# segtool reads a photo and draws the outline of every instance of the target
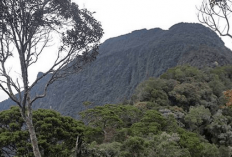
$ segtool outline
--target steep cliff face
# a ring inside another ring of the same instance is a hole
[[[93,106],[98,105],[102,105],[108,103],[119,103],[131,96],[136,86],[147,78],[160,75],[169,68],[182,64],[188,64],[200,67],[207,66],[212,66],[215,61],[220,65],[231,64],[232,62],[232,52],[224,46],[223,42],[214,32],[200,24],[179,23],[173,26],[168,30],[163,30],[159,28],[148,30],[145,29],[133,31],[132,33],[109,39],[104,42],[100,47],[100,54],[95,61],[88,65],[77,74],[71,76],[65,80],[54,83],[50,88],[46,97],[34,103],[34,108],[51,108],[60,112],[65,115],[77,117],[79,111],[84,110],[83,102],[88,101],[92,102]],[[0,104],[0,108],[1,110],[9,108],[9,106],[13,104],[9,99]],[[44,81],[41,81],[34,90],[34,92],[39,92]]]

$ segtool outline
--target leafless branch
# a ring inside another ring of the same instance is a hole
[[[232,9],[231,11],[232,1],[230,0],[203,0],[202,4],[200,8],[196,8],[199,10],[198,16],[198,20],[202,23],[206,25],[210,28],[216,32],[217,32],[222,36],[227,36],[231,38],[232,38],[232,36],[230,32],[230,25],[231,17]]]

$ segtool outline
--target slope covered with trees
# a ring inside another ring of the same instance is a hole
[[[220,67],[199,69],[195,67],[187,66],[178,66],[168,70],[158,78],[151,78],[138,85],[131,99],[120,104],[108,104],[87,109],[80,113],[82,122],[73,119],[69,117],[64,117],[54,111],[41,109],[34,111],[34,120],[40,148],[43,152],[42,156],[51,156],[55,154],[58,156],[73,156],[76,146],[75,141],[78,136],[80,138],[78,148],[80,157],[137,157],[141,156],[152,157],[228,157],[232,156],[232,134],[231,130],[232,124],[231,92],[232,84],[232,66],[224,66]],[[20,114],[17,108],[14,107],[9,110],[0,112],[0,153],[4,154],[12,148],[15,154],[20,155],[30,156],[31,150],[28,134],[24,127],[22,119],[18,118]],[[92,104],[85,102],[86,107]],[[23,143],[26,147],[21,147]],[[11,139],[8,135],[11,134]]]
[[[232,134],[231,130],[232,124],[232,109],[228,102],[231,102],[229,93],[232,86],[231,78],[232,66],[227,66],[214,68],[205,68],[201,70],[197,68],[189,66],[179,66],[170,69],[158,78],[152,78],[140,84],[137,88],[128,105],[107,105],[90,109],[81,113],[89,126],[101,129],[103,133],[101,141],[92,142],[88,148],[101,156],[134,156],[181,157],[191,156],[192,157],[230,157],[232,154]],[[99,111],[105,112],[106,119]],[[106,138],[110,145],[105,145]],[[121,113],[117,111],[121,109]],[[119,149],[112,149],[115,147]]]

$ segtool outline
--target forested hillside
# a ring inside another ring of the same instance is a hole
[[[85,67],[78,73],[70,77],[55,83],[49,87],[48,92],[46,97],[35,102],[34,108],[51,108],[63,114],[78,118],[77,113],[85,109],[82,102],[91,102],[92,106],[96,106],[108,103],[118,103],[128,99],[133,93],[139,83],[151,77],[155,77],[159,76],[169,68],[179,65],[187,64],[202,68],[206,66],[211,67],[217,65],[226,65],[232,63],[232,52],[226,48],[222,40],[217,35],[217,34],[204,26],[200,24],[180,23],[173,26],[168,30],[163,30],[158,28],[147,30],[146,29],[133,31],[134,32],[128,34],[106,40],[100,47],[99,52],[100,53],[96,60],[89,65]],[[46,77],[45,80],[41,80],[37,86],[32,89],[32,93],[37,94],[43,91],[43,84],[46,83]],[[14,105],[13,101],[7,100],[0,104],[0,110],[8,109],[12,105]]]
[[[194,67],[188,66],[178,66],[170,69],[158,78],[151,78],[140,84],[136,90],[130,101],[125,104],[117,105],[107,105],[90,109],[81,113],[85,121],[90,127],[102,130],[103,135],[101,141],[96,138],[96,142],[92,142],[87,148],[94,152],[102,155],[98,156],[106,156],[110,153],[115,154],[111,156],[130,156],[185,157],[230,157],[232,154],[232,134],[231,130],[232,124],[231,92],[232,84],[232,66],[217,67],[216,69],[206,68],[200,70]],[[106,145],[106,142],[111,143]],[[128,103],[131,105],[126,105]]]
[[[34,111],[34,121],[40,147],[45,156],[57,155],[66,156],[73,156],[76,136],[79,138],[79,155],[85,157],[155,157],[231,157],[232,153],[232,100],[231,94],[232,84],[232,66],[224,66],[213,68],[207,68],[200,69],[190,66],[178,66],[168,70],[158,78],[150,78],[138,85],[133,95],[129,100],[119,104],[108,104],[91,108],[91,104],[87,102],[83,105],[86,110],[79,113],[82,118],[80,122],[69,117],[64,117],[52,110],[39,109],[38,111]],[[16,107],[9,110],[0,112],[0,153],[3,154],[12,149],[12,152],[20,156],[30,156],[31,151],[31,147],[28,141],[28,134],[24,127],[20,114]],[[22,144],[28,147],[21,147]]]

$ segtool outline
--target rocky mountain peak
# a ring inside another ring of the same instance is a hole
[[[187,64],[199,67],[208,66],[212,66],[216,61],[219,66],[232,63],[232,53],[229,49],[225,47],[223,41],[218,37],[216,33],[212,31],[208,28],[200,24],[188,23],[180,23],[173,26],[168,30],[163,30],[159,28],[137,30],[125,35],[123,35],[106,40],[100,47],[99,52],[100,54],[95,61],[90,64],[78,73],[60,82],[56,82],[50,87],[46,97],[34,103],[34,108],[51,108],[60,112],[65,115],[68,115],[74,117],[78,117],[78,112],[85,109],[83,102],[90,101],[93,106],[102,105],[109,103],[119,103],[126,99],[130,98],[138,84],[150,77],[155,77],[159,76],[169,68],[179,65]],[[6,100],[0,104],[0,109],[3,110],[14,104],[11,100]],[[33,91],[34,94],[41,92],[42,88],[40,88],[44,83],[42,79]]]

